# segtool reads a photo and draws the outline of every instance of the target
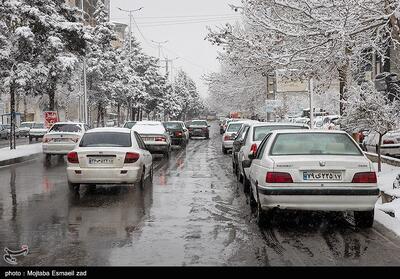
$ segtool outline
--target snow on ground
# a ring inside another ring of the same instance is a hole
[[[16,149],[12,150],[9,149],[9,147],[3,148],[0,149],[0,161],[18,158],[21,157],[27,156],[39,153],[42,153],[42,143],[36,143],[38,144],[21,145],[19,146],[17,145]]]
[[[393,183],[397,176],[400,172],[400,167],[390,165],[383,163],[382,166],[382,170],[379,174],[377,171],[378,181],[378,187],[387,194],[393,196],[399,197],[399,199],[395,199],[391,202],[382,204],[382,200],[380,198],[377,202],[375,208],[375,220],[377,221],[400,236],[400,189],[393,189]],[[373,163],[376,171],[378,168],[377,163]],[[388,213],[393,214],[394,218],[387,214]]]

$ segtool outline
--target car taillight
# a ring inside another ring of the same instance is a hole
[[[361,173],[356,173],[353,178],[352,183],[377,183],[377,179],[376,174],[375,172],[359,172]]]
[[[383,144],[394,144],[394,141],[392,140],[383,140]]]
[[[67,156],[67,160],[69,163],[73,163],[75,164],[79,163],[78,155],[77,152],[69,152]]]
[[[250,149],[250,152],[254,154],[256,154],[257,150],[257,144],[256,143],[252,144],[252,145]]]
[[[225,135],[224,137],[224,141],[226,141],[231,140],[231,136],[229,135]]]
[[[182,137],[182,132],[180,131],[176,131],[175,134],[176,137]]]
[[[138,153],[128,152],[127,151],[125,158],[124,163],[134,163],[139,159],[140,155]]]
[[[289,173],[279,172],[268,172],[266,176],[266,182],[269,183],[293,183],[293,181],[291,176]]]
[[[156,136],[155,141],[161,141],[166,142],[166,138],[164,137],[157,137]]]

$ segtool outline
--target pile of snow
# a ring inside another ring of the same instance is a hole
[[[21,157],[42,153],[42,143],[36,143],[38,144],[33,144],[17,146],[15,150],[10,150],[9,147],[3,148],[0,149],[0,161],[18,158]]]

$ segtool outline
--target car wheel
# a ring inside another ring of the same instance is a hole
[[[223,154],[227,154],[227,151],[223,146],[222,149]]]
[[[140,188],[143,189],[145,188],[145,168],[143,168],[140,181],[139,184]]]
[[[79,192],[80,186],[80,184],[68,182],[68,187],[70,191],[71,192],[75,193]]]
[[[243,175],[243,185],[244,193],[249,193],[250,191],[250,181],[245,177],[247,176]]]
[[[257,205],[257,201],[255,200],[252,188],[250,186],[249,195],[249,203],[250,205],[251,213],[254,213],[256,211]]]
[[[45,157],[45,161],[48,163],[50,163],[51,159],[51,155],[50,154],[46,154]]]
[[[154,174],[153,164],[152,164],[149,175],[149,180],[152,184],[153,180],[153,172]]]
[[[171,150],[170,146],[167,151],[164,153],[164,157],[167,158],[171,157],[170,156]]]
[[[29,136],[29,142],[32,142],[32,137]]]
[[[355,223],[356,227],[363,228],[370,228],[373,226],[374,218],[374,210],[370,210],[372,211],[355,211],[354,214]]]

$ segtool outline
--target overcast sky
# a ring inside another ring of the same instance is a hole
[[[213,27],[222,25],[227,22],[233,23],[239,17],[238,13],[233,12],[228,4],[239,4],[240,0],[137,0],[133,1],[127,0],[111,0],[111,21],[119,22],[129,24],[129,14],[118,9],[132,10],[143,7],[143,9],[133,13],[135,20],[139,27],[139,31],[135,24],[132,24],[134,36],[139,39],[144,50],[147,54],[158,57],[158,49],[152,41],[168,41],[163,48],[161,56],[163,60],[166,56],[170,59],[180,58],[173,61],[174,73],[179,68],[185,70],[195,81],[201,95],[206,97],[207,93],[207,88],[201,78],[203,74],[219,70],[219,64],[216,58],[218,48],[204,39],[207,33],[207,26]]]

